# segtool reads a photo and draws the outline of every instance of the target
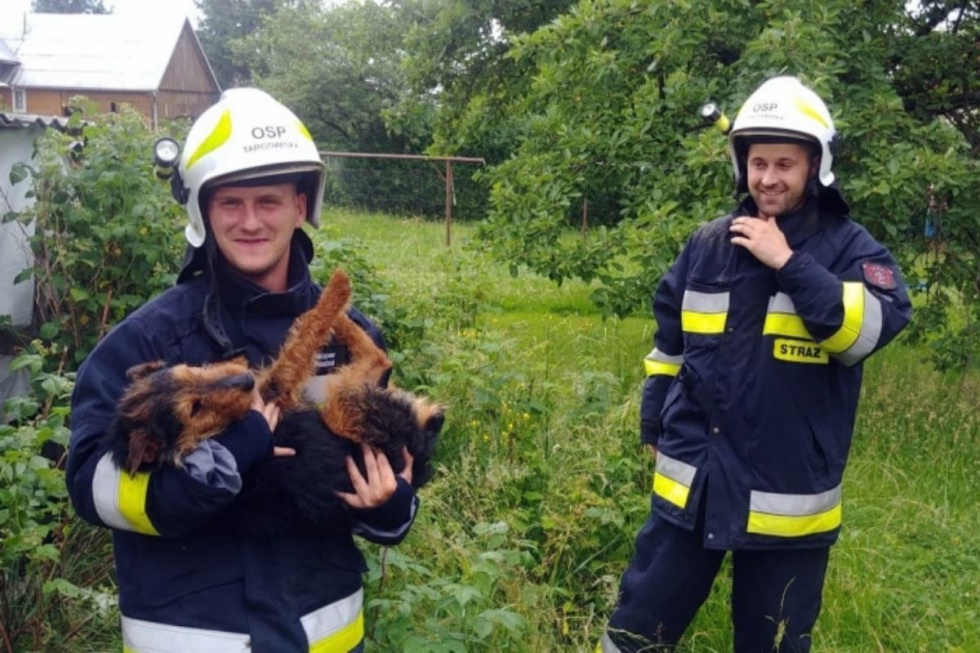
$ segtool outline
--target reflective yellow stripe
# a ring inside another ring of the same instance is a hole
[[[362,610],[363,598],[363,590],[359,590],[354,593],[301,617],[301,622],[310,644],[310,653],[347,653],[361,642],[364,636],[363,614]]]
[[[118,499],[118,508],[123,517],[132,525],[135,531],[148,535],[159,535],[149,519],[146,510],[146,503],[150,474],[143,472],[139,472],[133,476],[123,472],[119,476]]]
[[[765,320],[763,334],[783,336],[812,340],[812,337],[807,330],[802,320],[798,315],[794,315],[779,313],[768,313]]]
[[[656,471],[653,481],[653,490],[656,495],[683,509],[686,505],[690,488]]]
[[[827,511],[810,515],[793,516],[768,514],[759,512],[750,512],[747,531],[750,533],[786,537],[797,537],[834,530],[840,526],[842,521],[842,506],[839,504]]]
[[[178,626],[129,618],[124,615],[122,621],[124,653],[246,653],[252,649],[249,634]],[[300,618],[309,646],[309,653],[348,653],[364,639],[363,591],[359,590],[353,594],[318,609]]]
[[[198,160],[215,150],[225,143],[230,138],[232,131],[232,125],[230,111],[226,109],[219,118],[213,130],[201,143],[187,161],[186,169],[190,169]]]
[[[682,311],[682,330],[689,333],[710,334],[719,334],[723,333],[726,321],[727,313],[700,313],[692,311]]]
[[[843,300],[844,316],[841,328],[828,339],[820,343],[828,352],[833,353],[843,352],[853,345],[860,335],[864,319],[865,305],[865,290],[862,282],[843,282]]]
[[[644,358],[644,366],[647,376],[657,375],[676,376],[678,373],[684,361],[683,355],[667,355],[656,347]]]
[[[340,630],[310,645],[310,653],[348,653],[360,643],[364,636],[364,627],[363,612],[359,612],[354,622],[344,627]]]
[[[313,138],[312,136],[306,127],[302,122],[297,122],[297,125],[300,132],[304,137],[312,142]]]
[[[826,129],[830,127],[826,119],[814,108],[801,98],[800,96],[794,97],[794,102],[798,110],[805,115],[820,123]]]
[[[645,372],[647,376],[658,375],[676,376],[680,370],[681,364],[668,363],[646,359],[645,358],[644,363]]]

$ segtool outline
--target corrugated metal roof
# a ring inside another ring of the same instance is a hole
[[[0,26],[0,38],[21,62],[21,69],[11,85],[28,88],[57,88],[132,91],[152,91],[158,89],[187,18],[176,16],[149,20],[137,15],[26,14],[23,21],[16,20]]]
[[[4,43],[1,39],[0,42],[0,62],[15,63],[19,62],[19,60],[15,53],[10,50]]]
[[[48,127],[63,130],[67,127],[68,118],[56,116],[48,116],[32,114],[14,113],[6,113],[0,112],[0,129],[7,128],[25,128],[33,126]]]

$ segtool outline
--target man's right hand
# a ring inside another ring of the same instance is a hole
[[[647,444],[647,447],[653,459],[655,460],[657,456],[657,448],[655,445],[651,444]]]

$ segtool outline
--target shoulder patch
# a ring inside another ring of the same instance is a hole
[[[869,262],[862,263],[862,269],[865,280],[872,285],[882,289],[889,290],[896,288],[897,286],[894,270],[887,266],[881,264]]]

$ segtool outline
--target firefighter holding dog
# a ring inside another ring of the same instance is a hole
[[[301,228],[304,221],[319,224],[325,169],[309,132],[291,111],[259,89],[230,89],[196,121],[188,135],[171,185],[177,200],[186,205],[188,253],[176,285],[139,309],[107,335],[80,368],[72,402],[72,432],[67,469],[68,489],[77,512],[88,521],[112,528],[125,652],[192,653],[316,651],[320,653],[363,650],[362,574],[367,568],[351,534],[384,544],[396,544],[407,535],[419,503],[410,484],[411,464],[397,477],[384,455],[365,448],[365,474],[348,464],[354,493],[342,495],[347,506],[328,529],[298,526],[295,532],[275,537],[239,538],[220,519],[242,489],[242,478],[261,459],[295,452],[274,449],[272,435],[279,418],[279,408],[256,397],[248,415],[192,451],[181,464],[131,475],[113,465],[105,437],[127,383],[126,370],[150,361],[199,365],[245,355],[252,368],[274,359],[294,319],[315,305],[321,291],[308,273],[314,247]],[[344,346],[330,345],[317,358],[318,379],[346,361]],[[363,315],[352,309],[349,315],[383,348],[381,333]],[[176,156],[177,144],[163,142],[157,149]]]
[[[837,540],[842,522],[842,478],[851,441],[865,359],[893,339],[910,320],[911,308],[902,277],[890,253],[849,216],[849,208],[836,185],[832,165],[837,139],[833,121],[823,101],[794,77],[777,77],[764,82],[741,107],[728,137],[738,193],[749,193],[730,214],[698,228],[658,287],[653,304],[657,326],[652,352],[645,358],[646,377],[641,406],[641,439],[656,456],[651,515],[637,537],[635,555],[621,579],[619,600],[597,650],[604,653],[667,650],[676,644],[706,599],[727,550],[732,552],[732,616],[735,652],[808,651],[819,611],[830,546]]]

